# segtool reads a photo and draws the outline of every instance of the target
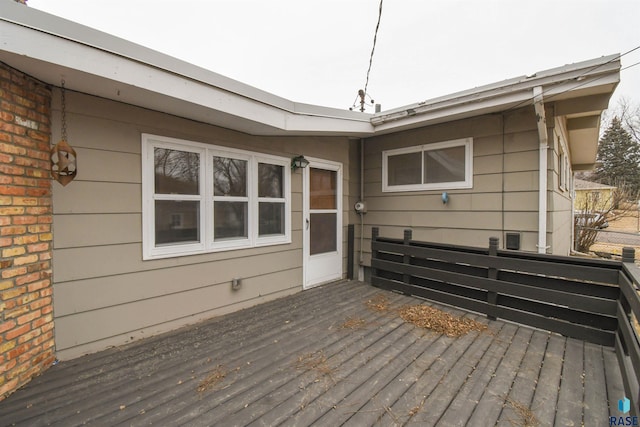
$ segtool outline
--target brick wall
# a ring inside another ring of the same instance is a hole
[[[52,214],[50,168],[50,117],[51,89],[42,83],[0,63],[0,308],[0,400],[51,365],[55,359],[54,346],[53,312],[51,275],[52,235]]]

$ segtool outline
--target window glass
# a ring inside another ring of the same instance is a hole
[[[336,185],[337,175],[336,171],[312,168],[310,170],[310,209],[335,209],[337,206],[337,187]]]
[[[404,185],[421,184],[422,168],[421,152],[415,152],[413,153],[409,153],[389,156],[387,165],[388,181],[388,185]]]
[[[199,194],[199,185],[200,161],[199,154],[197,153],[155,147],[154,152],[155,192],[159,194],[187,194],[192,195]]]
[[[200,242],[199,217],[199,202],[192,201],[155,200],[155,241],[156,245],[161,245],[190,242]]]
[[[281,157],[166,137],[142,134],[142,165],[143,260],[270,245],[291,243],[291,220],[290,159]]]
[[[285,203],[277,203],[259,202],[259,236],[278,235],[284,234],[285,224]]]
[[[426,151],[424,153],[424,183],[434,183],[457,182],[465,180],[465,147],[462,146]]]
[[[415,191],[456,189],[473,187],[473,138],[460,139],[433,143],[412,147],[383,151],[383,167],[382,188],[383,192],[398,191]]]
[[[284,167],[279,165],[260,163],[258,165],[258,196],[268,198],[282,198],[284,193],[283,188]]]
[[[232,196],[247,197],[247,161],[243,160],[221,157],[214,157],[214,196]]]
[[[248,237],[248,227],[247,202],[238,202],[216,201],[214,204],[214,240],[223,240],[243,238]]]

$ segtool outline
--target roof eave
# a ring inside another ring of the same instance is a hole
[[[545,102],[565,101],[574,98],[595,94],[607,94],[607,101],[619,81],[620,62],[618,54],[608,56],[537,73],[533,76],[516,78],[430,100],[375,114],[371,120],[377,134],[418,127],[490,113],[503,112],[533,104],[533,87],[542,86]]]
[[[67,89],[175,115],[185,118],[257,135],[282,135],[297,134],[365,136],[373,133],[373,128],[369,121],[370,114],[297,103],[285,99],[158,52],[64,19],[12,2],[4,2],[0,25],[3,36],[0,60],[15,68],[56,87],[64,79]]]

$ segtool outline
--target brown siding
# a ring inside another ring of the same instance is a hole
[[[69,142],[77,150],[79,161],[78,176],[72,184],[54,189],[54,254],[57,357],[67,359],[239,309],[302,290],[302,172],[297,170],[291,174],[292,242],[287,244],[143,261],[142,254],[141,134],[146,133],[229,147],[290,158],[299,154],[343,163],[343,244],[346,245],[346,226],[352,218],[349,212],[352,200],[351,176],[355,171],[349,167],[353,155],[348,139],[341,137],[256,137],[78,93],[67,93],[67,115]],[[232,278],[242,278],[242,287],[237,291],[230,290]],[[59,122],[60,111],[53,109],[53,123]]]
[[[415,239],[447,243],[477,246],[487,246],[489,237],[494,236],[500,237],[503,248],[505,233],[513,231],[521,232],[522,249],[535,252],[537,240],[538,182],[538,136],[533,108],[524,108],[501,115],[489,115],[367,139],[365,145],[365,193],[369,210],[365,217],[366,226],[365,235],[369,239],[371,227],[377,226],[385,236],[402,237],[403,228],[411,228]],[[382,151],[391,149],[472,137],[474,162],[473,189],[464,189],[402,192],[382,192]],[[441,195],[443,191],[449,192],[449,204],[443,205]],[[364,248],[369,247],[368,239]]]
[[[565,255],[569,255],[573,247],[572,237],[573,219],[573,202],[570,181],[570,177],[566,183],[565,188],[561,188],[560,165],[560,153],[563,152],[569,157],[569,152],[566,140],[566,133],[564,130],[564,120],[556,118],[554,119],[555,128],[549,132],[551,140],[549,146],[549,180],[548,184],[549,198],[548,207],[550,212],[548,226],[548,245],[550,245],[554,254]],[[570,171],[569,175],[574,174]]]
[[[52,238],[51,183],[49,176],[50,111],[51,95],[50,89],[39,82],[0,63],[0,265],[1,269],[0,288],[0,400],[51,365],[55,358],[54,351],[51,274],[51,243]]]

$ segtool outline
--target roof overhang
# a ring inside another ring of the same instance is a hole
[[[487,114],[504,112],[532,105],[534,101],[533,88],[542,87],[544,104],[554,104],[554,113],[556,117],[566,118],[568,142],[573,170],[592,169],[596,160],[601,112],[608,107],[609,100],[620,80],[620,55],[616,54],[536,73],[531,76],[524,76],[480,87],[377,114],[371,120],[378,134],[387,133]]]
[[[525,107],[533,104],[533,87],[542,86],[545,103],[555,102],[557,116],[566,116],[573,168],[594,163],[597,149],[599,117],[619,81],[620,62],[618,54],[569,65],[476,88],[372,115],[359,112],[296,103],[177,59],[96,30],[28,7],[17,2],[5,1],[0,19],[0,61],[51,85],[59,86],[63,79],[68,89],[254,135],[313,135],[367,137]]]
[[[530,76],[524,76],[425,101],[388,111],[375,114],[371,120],[376,128],[376,133],[381,133],[405,129],[475,116],[512,110],[534,104],[533,88],[539,86],[543,88],[544,103],[567,104],[562,108],[573,117],[588,115],[598,115],[607,107],[608,101],[619,81],[620,62],[618,54],[540,72]]]
[[[30,8],[19,3],[5,1],[0,19],[0,61],[51,85],[60,86],[63,79],[67,89],[171,114],[193,120],[257,135],[309,134],[351,136],[365,136],[373,132],[369,114],[293,102],[169,56],[73,22]]]

